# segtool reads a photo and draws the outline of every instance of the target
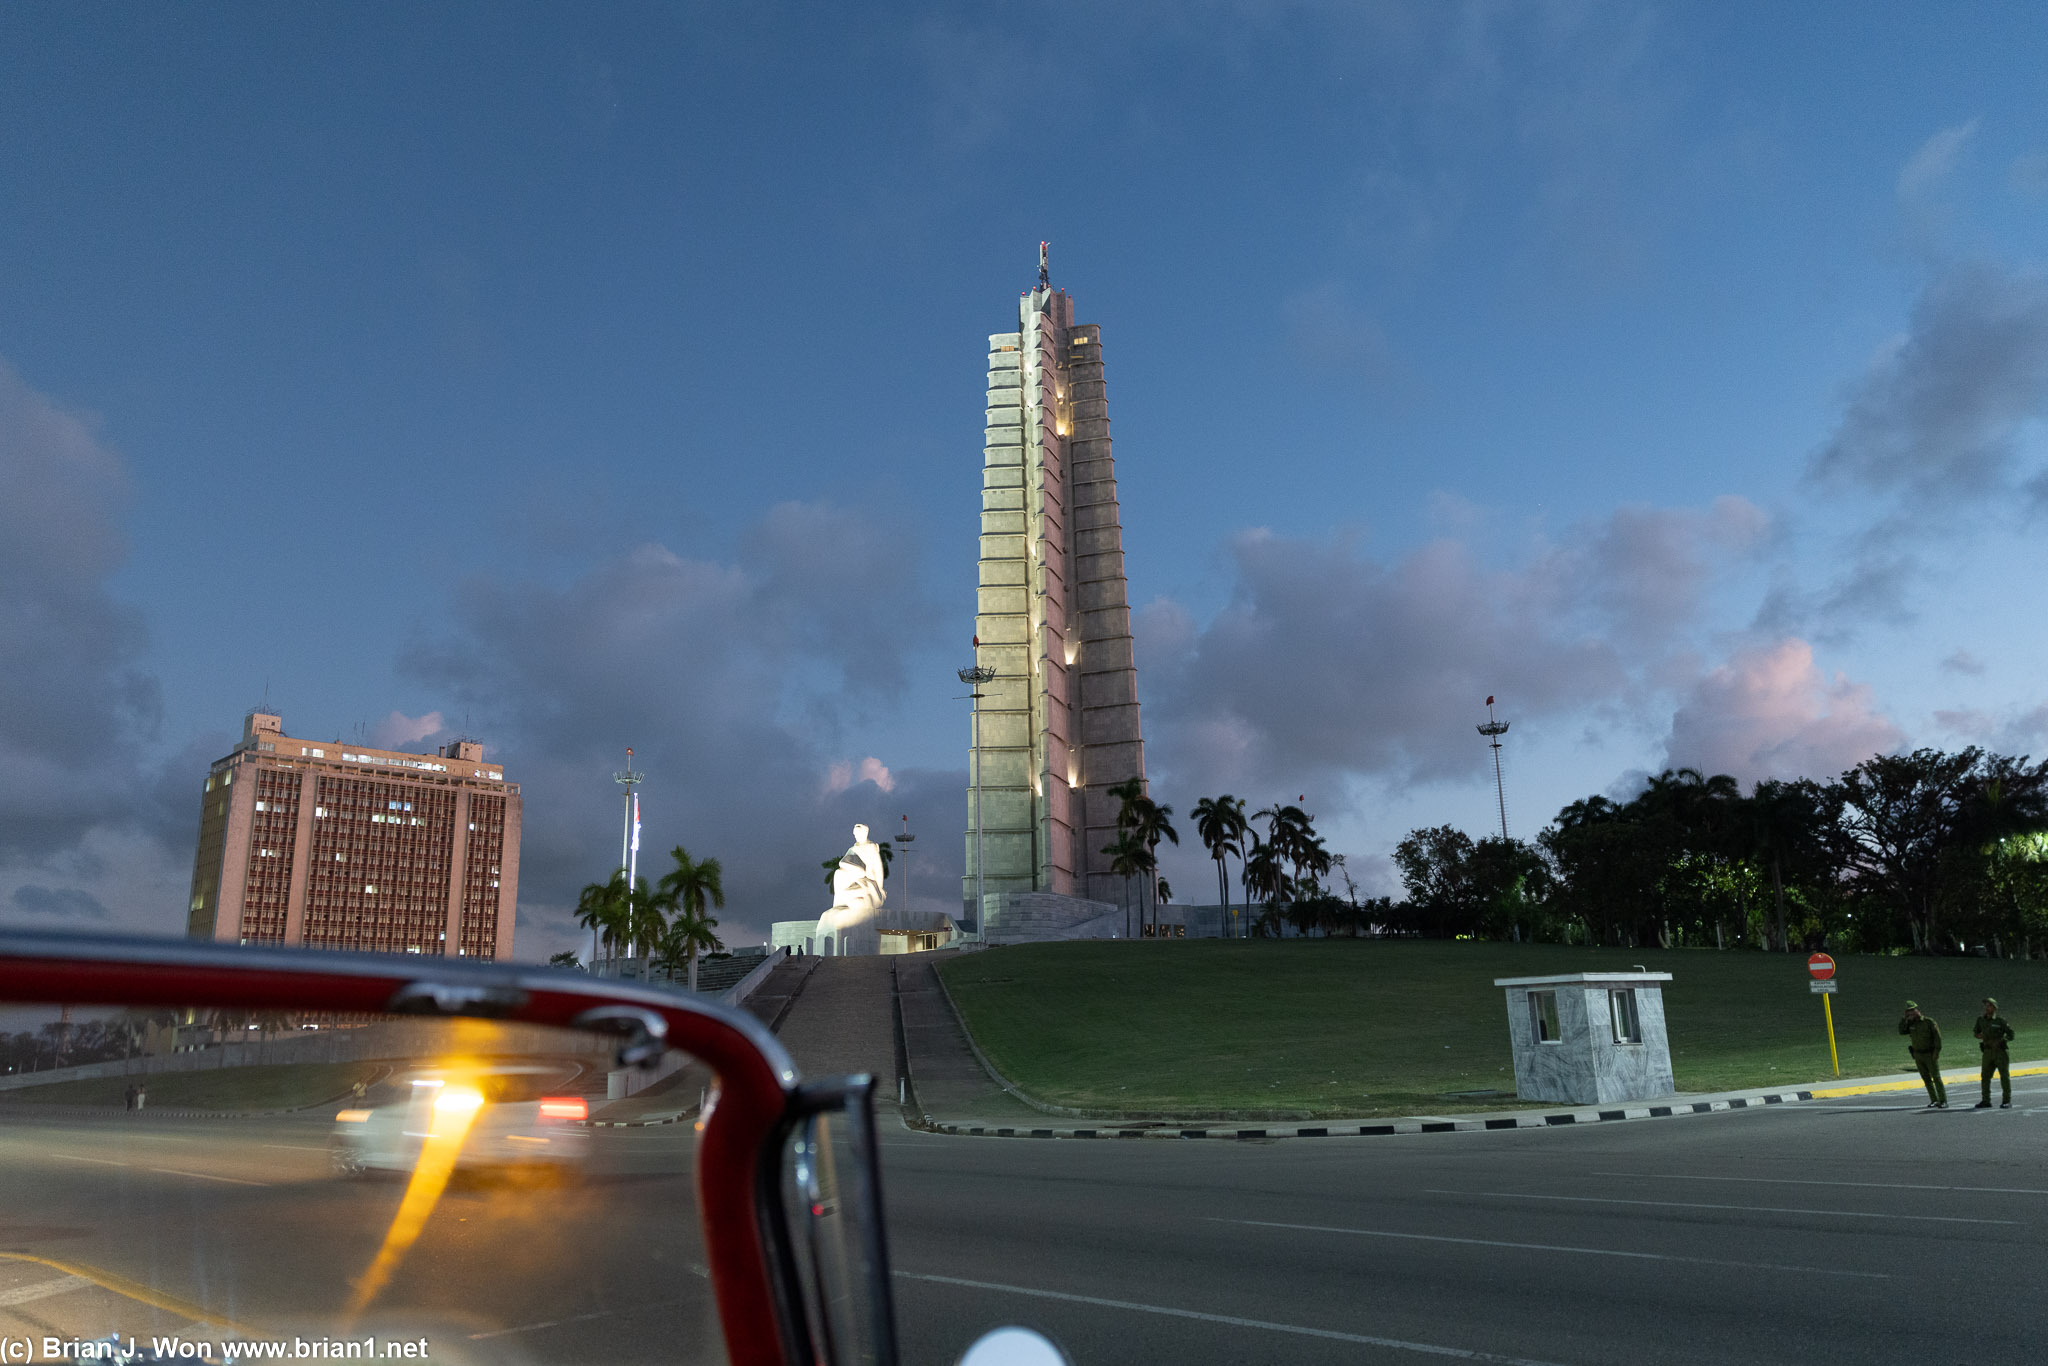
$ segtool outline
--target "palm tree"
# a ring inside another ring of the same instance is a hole
[[[713,931],[719,921],[706,915],[685,910],[679,913],[666,929],[658,947],[662,967],[672,978],[677,968],[682,967],[686,973],[688,990],[694,994],[697,990],[699,955],[720,951],[725,947]]]
[[[1289,880],[1283,870],[1281,860],[1272,844],[1254,840],[1254,846],[1245,858],[1242,875],[1248,900],[1257,896],[1267,904],[1259,923],[1262,928],[1277,923],[1275,907],[1288,891]]]
[[[714,951],[723,947],[711,932],[718,922],[709,916],[709,907],[724,908],[725,900],[722,885],[722,865],[716,857],[694,860],[683,846],[677,845],[670,851],[675,867],[660,880],[661,889],[676,911],[676,920],[670,928],[670,937],[682,936],[674,941],[686,960],[690,991],[696,990],[697,956],[699,951]]]
[[[1100,851],[1111,858],[1111,872],[1122,877],[1125,885],[1126,939],[1131,937],[1129,888],[1131,879],[1143,871],[1144,848],[1130,833],[1124,832],[1112,843]]]
[[[1227,793],[1218,798],[1202,798],[1192,810],[1198,835],[1216,863],[1225,925],[1230,924],[1226,859],[1231,855],[1243,858],[1241,842],[1248,829],[1241,801]]]
[[[1157,862],[1156,850],[1162,839],[1178,845],[1179,835],[1171,823],[1172,807],[1141,798],[1133,807],[1133,823],[1131,833],[1144,849],[1143,869],[1149,874],[1156,874]],[[1156,931],[1157,920],[1155,899],[1153,922]]]
[[[668,927],[668,917],[674,903],[665,893],[651,889],[646,878],[638,878],[629,898],[624,937],[628,943],[642,948],[640,974],[642,981],[650,979],[654,946],[661,940]]]
[[[593,971],[598,971],[597,961],[601,952],[608,961],[612,949],[623,939],[628,926],[630,897],[625,870],[621,867],[606,882],[587,884],[580,894],[575,913],[578,924],[592,931],[597,945],[593,952]]]

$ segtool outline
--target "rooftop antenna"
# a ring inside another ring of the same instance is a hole
[[[1041,240],[1038,279],[1038,288],[1043,291],[1049,291],[1049,242]]]
[[[1509,728],[1509,723],[1495,720],[1493,710],[1495,699],[1491,694],[1486,700],[1490,721],[1477,727],[1479,733],[1486,737],[1493,754],[1502,838],[1505,843],[1509,838],[1505,807],[1500,755],[1502,744],[1500,738]]]

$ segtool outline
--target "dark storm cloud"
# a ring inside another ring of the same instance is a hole
[[[1331,776],[1431,780],[1474,772],[1483,755],[1471,731],[1489,693],[1509,696],[1521,717],[1556,714],[1623,700],[1637,690],[1676,632],[1692,624],[1715,566],[1748,552],[1767,532],[1763,516],[1741,499],[1723,499],[1706,511],[1629,508],[1586,526],[1512,570],[1488,570],[1458,541],[1437,541],[1391,564],[1375,561],[1343,543],[1247,534],[1233,545],[1235,587],[1230,603],[1200,627],[1173,603],[1156,604],[1142,615],[1141,665],[1147,676],[1155,763],[1179,785],[1265,789]]]
[[[612,777],[629,745],[650,777],[643,787],[642,871],[658,877],[673,844],[723,860],[730,930],[820,913],[818,861],[847,847],[855,820],[866,820],[884,835],[904,813],[932,837],[921,847],[959,858],[935,832],[959,825],[959,775],[896,771],[887,792],[873,781],[832,782],[832,768],[870,757],[847,736],[851,716],[894,699],[905,678],[901,654],[928,615],[917,599],[908,537],[852,509],[805,503],[777,506],[742,538],[742,551],[731,564],[689,558],[652,544],[594,569],[565,587],[477,579],[460,591],[450,632],[419,637],[403,654],[400,667],[469,710],[492,752],[524,786],[520,933],[563,925],[581,884],[604,877],[616,863],[623,816]]]
[[[132,782],[142,744],[155,732],[160,713],[157,682],[139,667],[146,636],[139,614],[110,596],[105,583],[127,554],[117,523],[129,495],[123,464],[97,437],[90,422],[30,388],[6,362],[0,360],[0,661],[0,867],[34,865],[75,850],[93,826],[130,824],[138,813]]]

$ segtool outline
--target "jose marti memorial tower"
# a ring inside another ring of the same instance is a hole
[[[1127,587],[1099,326],[1074,323],[1072,298],[1050,286],[1046,244],[1041,243],[1038,284],[1020,298],[1016,330],[989,336],[975,662],[996,672],[979,690],[977,734],[970,744],[970,762],[979,772],[982,811],[976,813],[970,772],[963,907],[968,926],[981,926],[992,939],[1108,935],[1111,913],[1121,933],[1124,881],[1101,850],[1115,841],[1120,803],[1108,789],[1145,774]],[[985,918],[975,907],[977,816],[984,855]]]

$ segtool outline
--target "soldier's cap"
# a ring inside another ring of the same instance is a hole
[[[1998,1004],[1995,998],[1987,997],[1983,999],[1982,1004],[1988,1005],[1996,1009]]]
[[[1905,1002],[1905,1009],[1910,1011],[1920,1009],[1916,1001],[1909,1000]]]

